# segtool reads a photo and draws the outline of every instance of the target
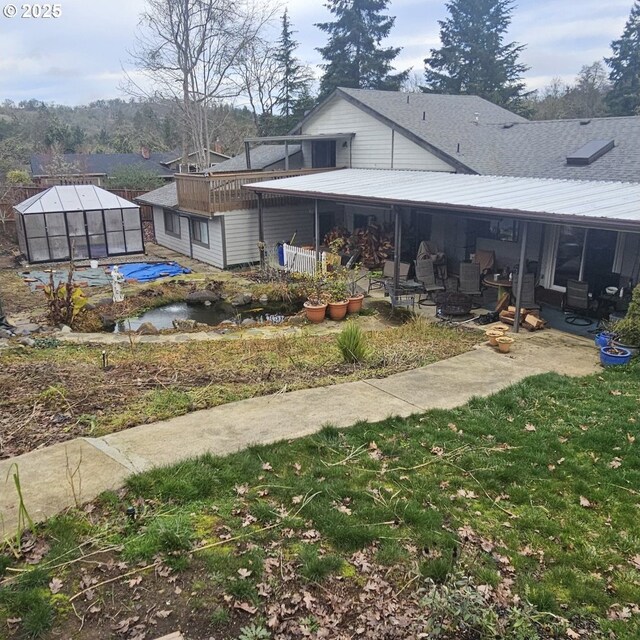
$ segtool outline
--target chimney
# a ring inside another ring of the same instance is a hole
[[[145,160],[149,160],[150,156],[150,149],[146,146],[142,145],[140,148],[140,153],[141,157]]]
[[[220,138],[217,138],[214,144],[214,149],[213,149],[215,153],[222,154],[222,145],[219,139]]]

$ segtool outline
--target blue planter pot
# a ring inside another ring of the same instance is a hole
[[[595,345],[599,348],[608,346],[616,337],[614,333],[610,332],[602,332],[597,334],[595,338]]]
[[[603,367],[621,365],[625,365],[630,362],[632,355],[630,350],[619,347],[606,346],[600,348],[600,361]]]

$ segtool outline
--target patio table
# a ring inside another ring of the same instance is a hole
[[[483,284],[488,287],[498,289],[498,304],[502,298],[506,293],[509,297],[510,303],[512,299],[512,293],[513,281],[506,278],[501,278],[495,279],[493,274],[489,274],[483,278]],[[498,305],[497,303],[496,310],[497,310]]]

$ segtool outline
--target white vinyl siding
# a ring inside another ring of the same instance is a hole
[[[259,239],[258,218],[258,210],[241,210],[224,213],[224,222],[227,266],[246,264],[259,261],[259,251],[257,245]],[[314,234],[314,221],[313,206],[302,206],[282,208],[264,208],[264,223],[265,241],[268,246],[274,245],[278,242],[289,242],[295,232],[295,244],[312,244]]]
[[[455,171],[449,165],[396,131],[392,136],[392,128],[341,98],[336,98],[323,108],[303,126],[302,134],[356,133],[351,142],[351,168],[418,169],[426,169],[434,171]],[[349,143],[343,147],[343,141],[337,140],[336,161],[337,166],[349,166]],[[311,167],[311,143],[304,143],[303,150],[305,167]]]
[[[452,172],[454,169],[442,160],[396,131],[394,135],[393,148],[393,169],[407,169]]]
[[[155,233],[157,243],[162,246],[166,247],[183,254],[190,255],[189,242],[189,228],[188,219],[180,217],[180,238],[165,232],[164,208],[154,206],[153,209]]]
[[[159,207],[153,207],[156,242],[160,245],[166,247],[184,255],[214,266],[220,268],[225,268],[224,259],[222,229],[222,220],[218,218],[207,220],[203,218],[196,218],[208,223],[207,228],[209,240],[209,247],[203,246],[190,242],[190,225],[189,216],[179,215],[181,235],[180,239],[164,232],[164,216],[163,209]]]

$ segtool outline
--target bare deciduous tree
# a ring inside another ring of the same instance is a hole
[[[214,107],[222,101],[236,97],[239,93],[235,66],[242,51],[258,38],[261,30],[274,13],[270,3],[257,0],[147,0],[146,10],[141,14],[139,40],[131,54],[139,75],[135,77],[129,73],[126,89],[133,95],[172,99],[179,106],[182,117],[182,161],[187,165],[190,146],[196,152],[198,165],[208,166],[208,158],[205,149],[211,147],[214,139],[212,118],[217,111]]]

